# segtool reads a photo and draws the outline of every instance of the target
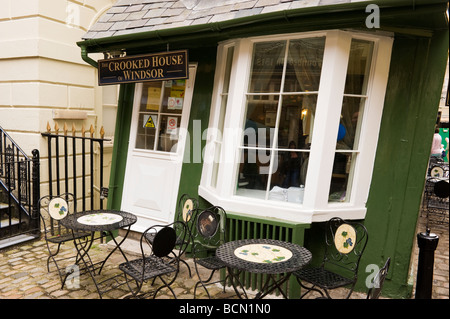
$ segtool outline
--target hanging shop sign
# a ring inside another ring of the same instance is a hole
[[[145,55],[99,60],[98,63],[99,85],[104,85],[125,83],[182,79],[188,78],[188,54],[187,50],[182,50],[178,51],[171,51]]]

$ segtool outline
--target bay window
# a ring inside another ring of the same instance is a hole
[[[241,39],[222,43],[218,49],[217,64],[207,143],[205,154],[213,154],[209,159],[204,159],[202,178],[198,193],[212,203],[238,213],[277,218],[301,222],[309,222],[328,219],[331,215],[347,218],[363,218],[365,214],[365,202],[368,196],[387,79],[392,41],[391,37],[332,30],[332,31]]]

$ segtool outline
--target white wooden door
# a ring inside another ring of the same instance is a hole
[[[139,83],[136,87],[133,110],[121,209],[137,215],[138,221],[131,229],[140,232],[153,225],[173,222],[176,206],[181,170],[187,135],[187,129],[196,70],[196,65],[191,65],[189,69],[189,79]]]

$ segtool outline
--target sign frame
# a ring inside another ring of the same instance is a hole
[[[132,83],[181,79],[187,79],[189,76],[189,67],[188,50],[178,50],[174,51],[168,51],[149,54],[128,56],[117,58],[98,60],[98,86],[126,83]]]

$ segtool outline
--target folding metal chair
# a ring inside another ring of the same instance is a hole
[[[332,218],[326,223],[325,246],[325,251],[321,266],[314,268],[305,268],[293,273],[297,279],[302,288],[308,290],[299,298],[302,298],[312,291],[316,291],[323,297],[331,298],[328,290],[349,286],[350,290],[346,298],[348,299],[353,291],[357,278],[359,263],[365,249],[368,239],[368,233],[366,227],[360,223],[351,221],[346,221],[340,218]],[[311,284],[307,287],[304,283]]]

